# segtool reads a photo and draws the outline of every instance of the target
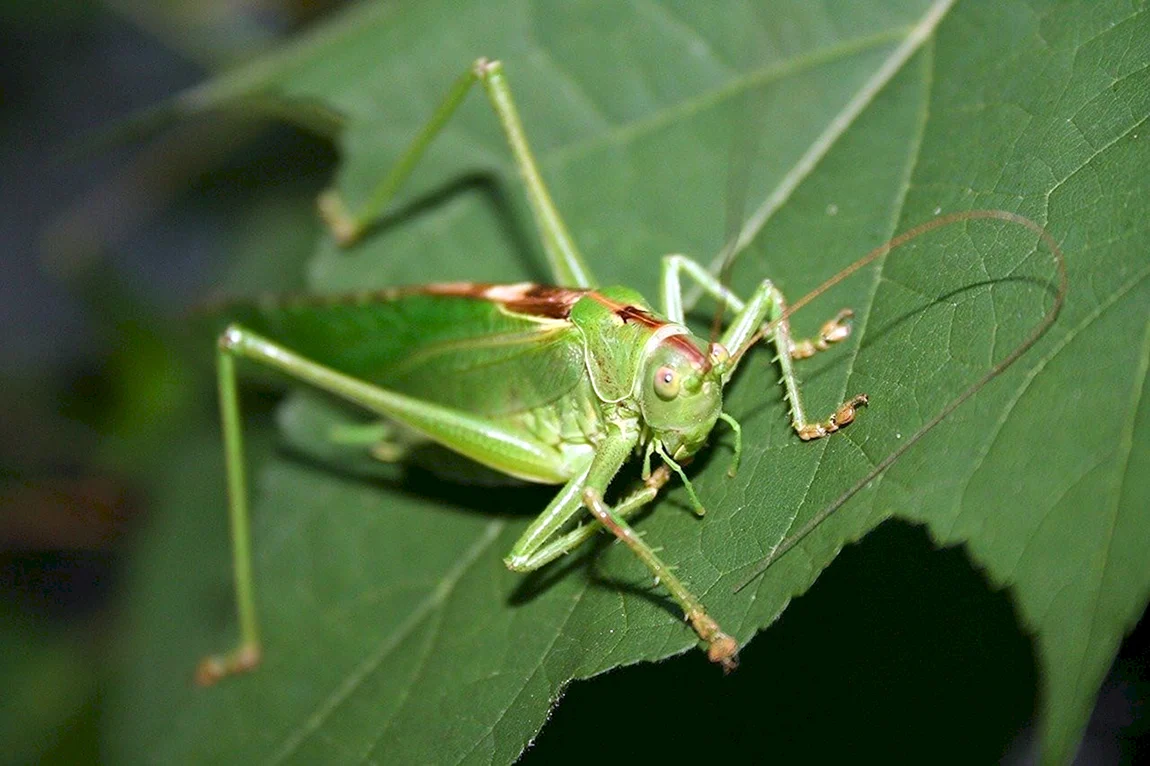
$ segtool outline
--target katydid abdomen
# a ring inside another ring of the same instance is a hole
[[[568,320],[569,309],[586,291],[516,285],[479,285],[454,283],[329,297],[270,298],[227,311],[245,329],[259,333],[317,364],[373,385],[446,408],[472,414],[554,450],[553,466],[533,474],[516,473],[517,478],[546,483],[562,482],[585,463],[592,445],[601,436],[602,414],[588,380],[583,332]],[[412,447],[420,430],[400,421],[399,444]],[[388,459],[395,457],[384,444],[371,454]],[[507,466],[481,461],[504,473]],[[535,288],[535,298],[524,296]]]
[[[568,320],[515,314],[493,301],[461,291],[464,285],[431,286],[420,288],[378,291],[331,297],[273,298],[228,312],[229,316],[249,329],[266,335],[312,360],[359,379],[446,406],[486,415],[520,412],[560,399],[575,386],[586,370],[578,331]],[[476,294],[489,286],[468,285]]]

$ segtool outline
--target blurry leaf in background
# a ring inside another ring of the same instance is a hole
[[[47,629],[30,621],[23,620],[5,610],[0,623],[0,634],[4,647],[0,662],[0,684],[6,690],[0,702],[0,734],[5,744],[3,762],[12,764],[37,762],[53,751],[69,752],[74,758],[91,759],[96,757],[95,742],[82,740],[84,726],[93,726],[91,711],[87,709],[97,692],[100,673],[86,635],[80,631],[69,634]]]
[[[217,275],[230,262],[227,247],[250,235],[275,246],[280,260],[248,281],[237,273],[233,290],[250,291],[252,283],[286,289],[302,284],[300,265],[316,229],[313,204],[331,148],[282,129],[261,138],[249,131],[240,160],[217,124],[215,144],[184,132],[185,152],[151,151],[141,163],[125,146],[114,152],[77,149],[102,124],[150,104],[164,94],[204,75],[90,2],[16,3],[0,8],[0,133],[6,182],[0,187],[5,278],[0,285],[0,386],[6,401],[0,420],[0,684],[0,740],[6,745],[0,763],[80,763],[98,760],[104,696],[111,681],[106,656],[119,640],[111,619],[119,606],[120,564],[147,512],[149,459],[177,437],[190,407],[212,409],[210,382],[196,377],[181,337],[187,307],[202,297],[206,285],[232,282]],[[273,208],[275,224],[259,223],[261,211]],[[301,158],[289,166],[280,159],[285,151]],[[303,230],[290,226],[293,203]]]

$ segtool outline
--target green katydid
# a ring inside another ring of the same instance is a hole
[[[203,685],[258,665],[261,653],[250,552],[247,496],[235,360],[248,359],[353,403],[381,417],[386,425],[365,431],[363,447],[380,460],[398,460],[414,443],[433,442],[488,468],[524,481],[561,485],[561,489],[505,557],[506,566],[519,572],[541,568],[606,529],[629,547],[680,606],[712,659],[728,671],[736,666],[738,646],[662,559],[632,528],[627,519],[651,502],[674,474],[683,481],[698,513],[703,510],[683,469],[722,419],[736,434],[732,473],[742,450],[738,423],[722,410],[722,392],[750,348],[764,338],[775,346],[794,430],[803,441],[827,436],[853,421],[867,396],[852,396],[825,419],[811,421],[804,412],[793,360],[808,357],[850,336],[849,311],[840,311],[810,340],[792,339],[787,320],[791,312],[778,289],[765,279],[745,302],[702,266],[678,254],[664,257],[659,314],[636,291],[623,287],[597,287],[553,203],[535,164],[499,62],[481,59],[467,70],[364,207],[350,216],[333,194],[323,195],[320,209],[340,243],[352,244],[384,210],[429,145],[476,82],[482,83],[507,136],[556,285],[447,283],[263,305],[223,331],[218,344],[218,374],[241,642],[232,652],[202,660],[196,677]],[[688,278],[735,315],[717,341],[705,342],[687,329],[681,281]],[[1029,339],[904,445],[895,456],[1028,348],[1053,319],[1065,288],[1064,275],[1058,301]],[[610,507],[603,499],[617,473],[635,455],[643,458],[643,483]],[[1040,234],[1058,257],[1057,248],[1038,225],[1008,212],[984,211],[933,220],[902,239],[959,218],[992,217],[1024,225]],[[890,250],[898,240],[869,254],[834,279],[840,279]],[[591,523],[577,523],[587,512]]]

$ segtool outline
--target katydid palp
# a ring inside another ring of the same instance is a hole
[[[380,460],[399,460],[416,444],[432,442],[492,470],[529,482],[562,485],[553,500],[526,530],[503,561],[514,571],[537,570],[606,529],[629,547],[681,607],[712,660],[728,671],[736,667],[738,646],[660,556],[631,528],[628,519],[651,502],[674,474],[683,481],[697,513],[704,510],[683,470],[722,419],[735,433],[734,472],[742,449],[739,424],[722,410],[722,393],[749,349],[763,339],[775,347],[794,431],[803,441],[825,437],[853,421],[868,397],[853,395],[825,419],[807,419],[792,361],[813,355],[850,336],[849,311],[840,311],[810,340],[792,339],[787,319],[791,313],[777,287],[765,279],[745,302],[697,262],[676,254],[663,258],[660,314],[637,292],[625,287],[598,287],[559,215],[535,164],[499,62],[481,59],[468,69],[362,209],[351,216],[333,193],[321,197],[321,212],[341,244],[351,245],[381,215],[428,146],[475,83],[482,83],[506,134],[545,250],[555,285],[450,283],[372,291],[347,296],[286,300],[255,307],[220,335],[217,358],[240,636],[236,649],[201,661],[196,675],[202,685],[258,665],[261,654],[250,551],[247,496],[235,361],[251,360],[362,407],[383,419],[379,427],[364,430],[362,447]],[[687,328],[682,285],[686,277],[735,315],[718,339],[702,340]],[[1028,340],[904,444],[895,457],[1033,343],[1054,318],[1060,299]],[[603,499],[620,469],[636,455],[643,460],[642,484],[609,507]],[[1050,236],[1027,219],[1000,211],[977,211],[934,220],[903,236],[902,240],[960,218],[993,217],[1033,228],[1058,255]],[[897,240],[869,254],[831,281],[843,278],[901,243]],[[591,523],[578,523],[586,510]]]

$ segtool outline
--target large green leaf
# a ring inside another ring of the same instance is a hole
[[[727,409],[744,425],[747,448],[739,477],[725,478],[730,439],[723,436],[693,477],[710,514],[695,520],[676,489],[639,525],[742,643],[773,622],[848,543],[892,515],[924,523],[940,544],[962,543],[993,583],[1010,586],[1022,624],[1035,635],[1042,681],[1043,748],[1050,762],[1069,759],[1118,643],[1142,612],[1150,585],[1148,401],[1142,394],[1150,358],[1147,199],[1150,152],[1143,133],[1150,108],[1150,21],[1145,2],[851,3],[765,2],[757,9],[690,2],[548,3],[506,0],[458,8],[446,2],[362,6],[276,57],[185,95],[177,105],[192,110],[293,99],[341,124],[338,188],[353,205],[365,197],[462,68],[480,54],[501,57],[556,201],[600,278],[656,293],[659,254],[678,251],[709,259],[724,238],[731,122],[754,113],[759,151],[748,182],[756,238],[736,264],[733,285],[743,291],[767,275],[795,297],[896,233],[941,212],[990,207],[1018,211],[1044,224],[1067,253],[1072,292],[1058,322],[1036,347],[753,583],[735,595],[734,586],[784,538],[867,472],[1016,345],[1050,306],[1051,257],[1025,229],[986,221],[954,225],[898,250],[820,302],[824,314],[848,304],[858,312],[853,342],[803,366],[808,407],[821,415],[849,393],[866,390],[874,403],[843,436],[803,445],[790,432],[768,352],[755,355],[732,388]],[[127,693],[113,708],[113,752],[154,761],[233,760],[509,761],[540,729],[567,681],[692,648],[695,638],[623,548],[599,545],[531,578],[506,572],[500,558],[548,496],[547,490],[457,488],[420,476],[370,482],[280,454],[264,461],[255,481],[256,572],[267,647],[261,671],[204,692],[185,681],[197,655],[226,647],[233,638],[220,462],[207,432],[190,434],[163,478],[162,515],[139,561]],[[309,277],[318,291],[436,280],[544,278],[521,192],[495,118],[474,94],[418,171],[394,217],[350,252],[322,240]],[[822,316],[802,316],[798,329],[816,328]],[[754,40],[753,56],[731,41]],[[744,92],[762,109],[743,110]]]

